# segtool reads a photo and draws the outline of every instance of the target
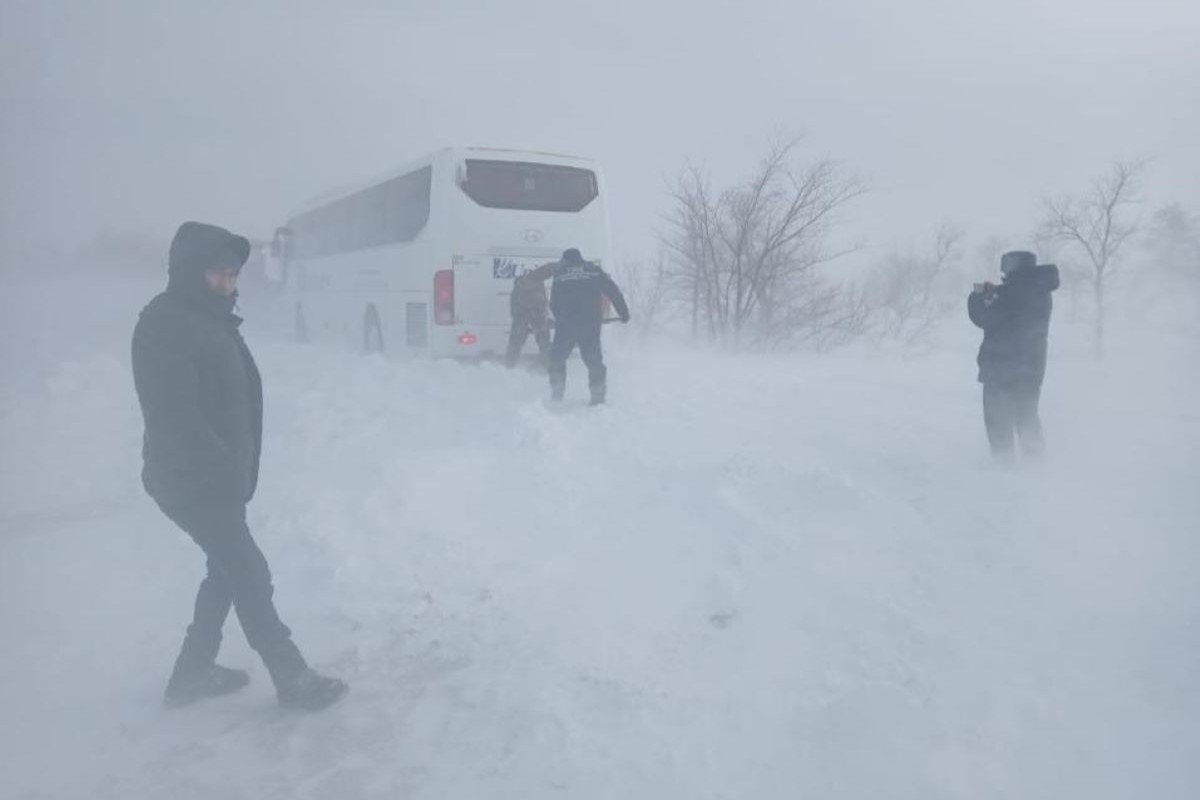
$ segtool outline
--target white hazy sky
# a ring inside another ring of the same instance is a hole
[[[1200,211],[1200,3],[1193,0],[908,0],[685,2],[670,0],[347,2],[181,2],[0,0],[0,239],[20,249],[42,239],[68,246],[108,227],[168,238],[183,218],[212,221],[265,237],[291,208],[334,185],[360,179],[443,145],[466,144],[545,149],[594,156],[606,167],[617,251],[635,255],[651,251],[666,178],[689,159],[706,164],[718,180],[743,173],[775,130],[807,131],[808,153],[839,158],[870,182],[873,191],[846,216],[846,231],[878,245],[920,237],[948,217],[978,236],[1029,231],[1038,195],[1081,187],[1115,157],[1153,157],[1144,193],[1152,206],[1175,200]]]

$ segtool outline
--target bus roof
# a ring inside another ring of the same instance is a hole
[[[535,156],[548,157],[575,161],[594,162],[594,160],[586,157],[542,151],[530,150],[520,150],[504,148],[483,147],[458,148],[463,151],[498,153],[509,154],[519,156]]]
[[[505,156],[502,160],[516,161],[543,158],[550,158],[589,164],[595,164],[594,159],[578,156],[533,150],[473,146],[471,147],[445,147],[428,153],[422,157],[405,163],[384,173],[376,175],[370,179],[346,184],[323,192],[311,199],[288,215],[288,221],[340,198],[350,195],[421,168],[436,161],[438,157],[448,153],[466,157],[474,153],[501,155]]]

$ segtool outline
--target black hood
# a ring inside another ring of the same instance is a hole
[[[206,269],[221,267],[234,267],[240,270],[248,260],[251,245],[247,239],[218,226],[189,221],[182,224],[177,231],[171,244],[168,259],[169,275],[173,283],[179,278],[198,279]]]
[[[233,267],[240,270],[249,258],[250,246],[249,240],[218,226],[191,221],[180,225],[171,243],[168,260],[168,292],[215,310],[232,310],[234,298],[225,298],[211,291],[205,282],[204,273],[206,269]]]
[[[1047,292],[1052,292],[1060,288],[1060,277],[1058,267],[1053,264],[1020,267],[1004,275],[1002,282],[1006,285]]]

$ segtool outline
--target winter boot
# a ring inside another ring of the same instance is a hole
[[[229,694],[239,690],[249,684],[249,675],[245,670],[227,668],[215,664],[207,668],[193,672],[182,673],[177,671],[170,680],[164,694],[164,705],[169,708],[176,708],[188,705],[203,699]]]
[[[277,686],[277,696],[281,706],[311,711],[317,711],[325,708],[338,700],[348,692],[348,685],[339,679],[323,676],[311,669],[307,669],[295,678],[284,684]]]
[[[590,386],[590,391],[591,395],[590,404],[592,406],[603,405],[606,401],[606,384],[598,384]]]

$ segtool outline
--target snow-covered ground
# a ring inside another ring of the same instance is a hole
[[[28,345],[45,369],[7,370],[0,426],[0,796],[42,798],[1000,798],[1188,798],[1200,796],[1200,422],[1196,340],[1140,332],[1136,341],[1119,337],[1103,366],[1089,358],[1083,331],[1059,323],[1043,406],[1050,447],[1046,463],[1011,473],[988,465],[972,361],[977,333],[957,319],[942,344],[919,357],[875,350],[753,358],[648,348],[612,337],[610,407],[584,408],[583,366],[573,363],[566,409],[547,408],[543,378],[487,365],[392,361],[290,343],[267,332],[247,332],[266,379],[267,424],[263,478],[250,523],[272,564],[281,612],[314,664],[351,682],[347,700],[316,716],[278,711],[265,673],[230,618],[222,662],[253,669],[253,684],[238,695],[171,712],[159,700],[204,564],[197,550],[140,492],[140,424],[125,352],[127,332],[146,294],[90,302],[120,324],[80,335],[61,317],[31,331],[27,303],[23,336],[58,335],[58,345]]]

